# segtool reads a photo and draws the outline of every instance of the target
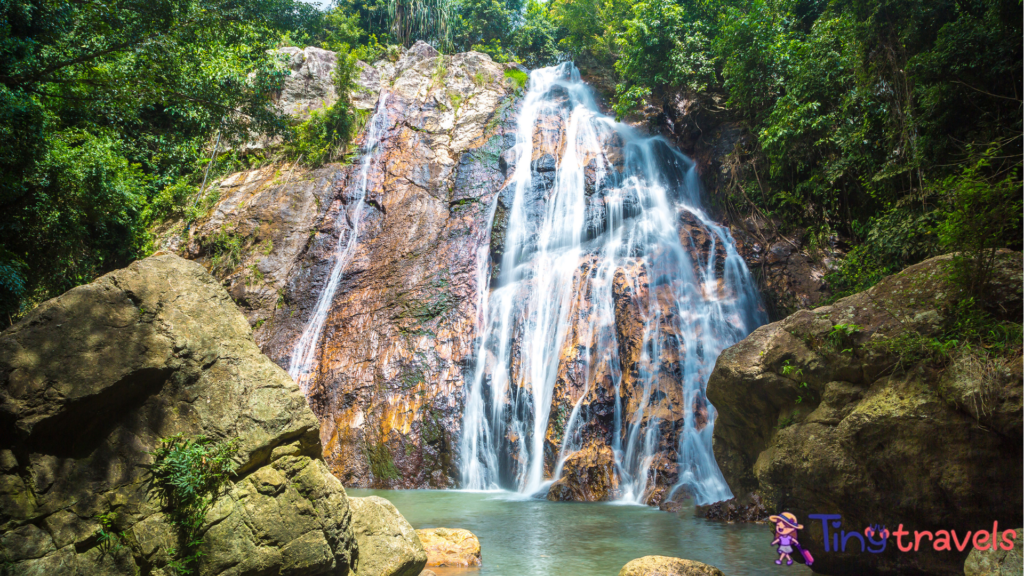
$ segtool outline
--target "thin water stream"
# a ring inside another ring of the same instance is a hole
[[[335,250],[330,275],[327,283],[318,298],[317,304],[292,352],[287,373],[297,382],[304,393],[309,391],[310,375],[314,368],[314,359],[318,349],[322,331],[340,281],[357,243],[371,169],[375,166],[380,150],[379,144],[384,137],[388,126],[387,92],[383,92],[378,101],[375,112],[368,122],[365,140],[361,152],[360,169],[355,192],[356,201],[347,214],[342,206],[342,212],[348,220],[347,233],[340,233]]]
[[[390,500],[415,528],[447,527],[468,529],[480,538],[483,564],[479,569],[453,569],[431,568],[439,576],[615,576],[628,561],[647,555],[660,555],[690,559],[713,565],[729,576],[775,575],[809,576],[812,572],[803,565],[777,566],[771,526],[767,524],[730,524],[699,519],[686,509],[680,516],[643,506],[602,503],[554,503],[533,499],[524,499],[513,493],[421,490],[399,491],[348,489],[348,495],[357,497],[377,495]]]

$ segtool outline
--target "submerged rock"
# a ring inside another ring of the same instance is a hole
[[[18,574],[118,574],[157,573],[173,559],[167,549],[179,547],[176,533],[147,482],[147,467],[161,439],[178,433],[238,442],[238,469],[233,483],[206,516],[200,568],[203,574],[273,573],[281,575],[346,574],[356,553],[345,491],[320,460],[319,425],[294,382],[256,348],[248,325],[224,289],[196,263],[160,253],[45,302],[0,336],[0,529],[6,564]],[[113,539],[100,541],[104,531]]]
[[[417,534],[391,502],[376,495],[362,498],[353,498],[349,500],[352,513],[352,526],[358,548],[358,556],[355,562],[355,576],[417,576],[427,564],[427,556]]]
[[[884,553],[864,553],[854,538],[851,552],[824,551],[822,521],[807,518],[809,514],[841,514],[841,530],[860,532],[872,525],[919,530],[954,529],[960,532],[989,528],[997,519],[1001,526],[1020,525],[1022,518],[1022,376],[1020,359],[961,357],[942,369],[914,358],[921,342],[940,334],[950,316],[949,307],[959,296],[948,280],[949,255],[930,259],[887,278],[873,288],[818,309],[801,311],[780,322],[766,325],[722,353],[708,382],[707,394],[718,410],[713,442],[717,461],[734,494],[759,492],[769,512],[792,511],[806,527],[799,539],[815,557],[814,571],[829,574],[960,574],[967,551],[935,551],[928,545],[911,554],[898,552],[893,538]],[[995,261],[995,289],[985,305],[1000,317],[1020,321],[1022,278],[1020,253],[1001,253]]]
[[[717,520],[729,522],[767,522],[771,513],[766,508],[760,495],[755,492],[744,497],[739,497],[709,505],[696,506],[696,514],[710,520]]]
[[[652,555],[632,560],[621,569],[618,576],[724,576],[720,570],[710,565],[695,561],[670,557]]]
[[[427,554],[427,567],[468,567],[481,565],[481,549],[479,539],[469,530],[462,529],[432,528],[415,530]]]

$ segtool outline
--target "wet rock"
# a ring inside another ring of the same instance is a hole
[[[723,576],[722,572],[714,567],[697,561],[661,556],[647,556],[630,561],[620,571],[618,576]]]
[[[815,557],[814,571],[828,574],[865,573],[888,574],[910,573],[959,574],[967,554],[922,548],[912,555],[899,553],[892,547],[879,554],[824,552],[821,521],[807,521],[806,515],[826,511],[842,515],[842,530],[874,525],[918,527],[937,526],[962,532],[979,529],[979,518],[1005,526],[1021,524],[1024,501],[1021,485],[1022,374],[1020,360],[990,360],[984,369],[963,365],[970,357],[961,358],[945,368],[903,360],[904,349],[889,351],[881,344],[908,337],[929,338],[942,331],[958,292],[948,282],[949,255],[922,262],[888,278],[867,291],[843,299],[830,306],[801,311],[782,321],[764,326],[721,354],[707,385],[707,397],[718,409],[713,446],[718,463],[734,494],[758,491],[768,511],[790,510],[808,526],[800,540]],[[993,307],[1014,310],[1021,300],[1021,255],[1005,252],[996,257]]]
[[[278,574],[346,573],[355,551],[345,492],[320,459],[319,425],[294,382],[256,348],[248,325],[224,289],[195,262],[160,253],[47,301],[0,335],[0,419],[6,428],[0,444],[6,474],[0,478],[0,539],[8,565],[18,574],[137,574],[141,567],[159,573],[173,558],[167,551],[178,546],[177,534],[148,490],[148,466],[161,439],[177,433],[239,442],[237,477],[207,515],[202,552],[202,574],[237,574],[243,568]],[[118,545],[101,546],[99,515],[108,517]]]
[[[536,172],[542,173],[549,172],[554,172],[557,168],[557,159],[551,154],[545,154],[538,159],[533,161],[531,165],[531,169]]]
[[[696,514],[708,520],[716,520],[728,522],[767,522],[771,514],[766,508],[760,495],[755,492],[742,497],[735,498],[725,501],[703,506],[696,506]]]
[[[608,501],[619,497],[619,480],[615,470],[614,456],[610,447],[603,445],[591,445],[568,456],[563,466],[562,476],[549,487],[547,499],[553,501],[572,501],[585,502]]]
[[[827,249],[809,250],[800,239],[800,234],[784,235],[778,232],[778,224],[756,216],[730,222],[730,230],[736,242],[738,251],[754,274],[767,307],[770,319],[779,320],[799,310],[813,308],[832,295],[824,276],[830,271],[833,260]]]
[[[423,570],[427,561],[427,555],[415,531],[390,502],[377,496],[349,499],[352,515],[352,526],[358,549],[358,557],[355,564],[355,576],[416,576]]]
[[[432,528],[430,529],[415,530],[427,554],[427,567],[468,567],[481,565],[481,551],[479,539],[470,531],[464,529]]]
[[[1003,549],[1004,532],[999,534],[1000,548],[984,550],[972,549],[964,564],[964,576],[1017,576],[1024,573],[1024,560],[1022,543],[1024,532],[1024,528],[1019,528],[1015,530],[1017,537],[1009,539],[1014,543],[1012,550]]]

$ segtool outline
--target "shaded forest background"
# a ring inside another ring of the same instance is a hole
[[[1022,2],[1009,0],[341,0],[326,11],[292,0],[113,0],[104,3],[54,0],[0,1],[0,329],[42,301],[153,251],[149,228],[168,218],[196,219],[216,201],[203,183],[224,173],[268,162],[296,159],[311,165],[347,158],[349,138],[364,120],[345,100],[299,124],[278,114],[271,98],[287,73],[286,60],[272,49],[282,46],[318,46],[339,52],[338,89],[348,91],[357,60],[397,59],[401,47],[423,39],[446,53],[475,49],[532,68],[572,59],[588,73],[610,79],[615,88],[609,96],[616,114],[627,117],[667,94],[720,93],[728,113],[741,120],[748,136],[730,153],[740,174],[716,200],[740,214],[758,214],[804,235],[809,246],[840,246],[844,255],[827,279],[836,296],[864,289],[887,275],[935,254],[957,250],[972,255],[959,268],[966,291],[978,294],[992,249],[1021,247]],[[254,133],[283,137],[283,146],[245,155],[234,150]],[[210,166],[215,145],[223,152]]]

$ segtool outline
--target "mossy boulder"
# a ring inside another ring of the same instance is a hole
[[[353,530],[357,543],[359,554],[355,564],[355,576],[417,576],[427,564],[427,555],[416,532],[398,511],[390,501],[376,496],[350,499],[353,518]]]
[[[926,545],[913,554],[897,553],[894,537],[883,554],[862,553],[856,539],[851,545],[857,551],[825,552],[821,520],[808,520],[808,514],[841,514],[843,531],[858,532],[873,524],[917,530],[973,530],[1022,524],[1022,378],[1020,357],[960,354],[945,362],[924,361],[917,348],[948,326],[952,306],[961,296],[949,279],[950,255],[923,262],[885,279],[873,288],[818,309],[800,311],[782,321],[766,325],[721,354],[707,384],[707,396],[718,411],[713,444],[719,465],[734,494],[760,493],[769,512],[793,511],[806,527],[799,539],[814,556],[813,571],[829,574],[960,574],[968,551],[936,552]],[[1021,254],[1004,252],[998,258],[992,295],[984,304],[998,317],[1020,322],[1022,285]]]
[[[44,303],[0,335],[0,541],[3,549],[0,570],[13,574],[170,574],[171,548],[181,548],[175,528],[167,520],[147,478],[147,467],[161,439],[176,434],[237,441],[237,472],[226,492],[216,501],[206,517],[200,572],[205,575],[267,573],[278,575],[347,574],[356,552],[345,491],[322,462],[319,426],[297,385],[256,347],[249,326],[222,286],[197,263],[165,253],[136,262]]]
[[[1005,550],[1002,546],[997,549],[979,550],[972,550],[969,555],[964,565],[964,576],[1018,576],[1024,572],[1024,549],[1021,545],[1024,540],[1024,528],[1018,528],[1015,530],[1017,537],[1013,541],[1015,546],[1010,550]]]

